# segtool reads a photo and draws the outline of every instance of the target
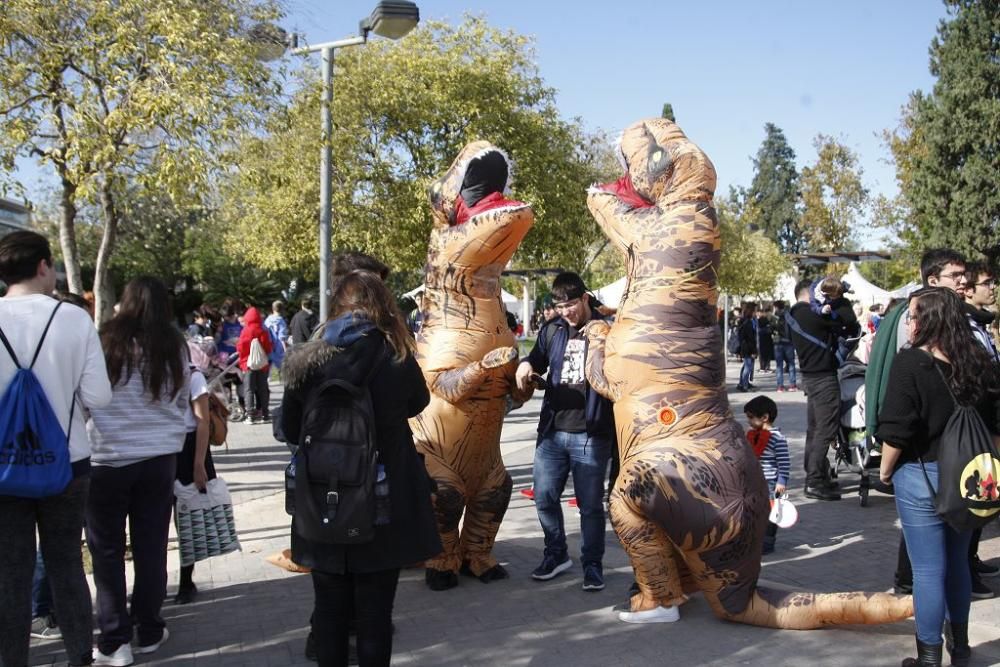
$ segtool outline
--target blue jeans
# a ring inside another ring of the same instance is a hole
[[[611,438],[607,436],[589,436],[585,433],[572,433],[560,431],[552,431],[540,438],[534,454],[533,477],[536,509],[544,534],[545,554],[562,563],[568,554],[562,509],[559,501],[571,471],[573,475],[573,484],[581,516],[582,550],[582,563],[602,563],[605,545],[604,480],[610,455]]]
[[[972,531],[957,532],[937,516],[932,496],[919,463],[906,463],[893,474],[895,500],[913,570],[913,588],[917,639],[927,644],[937,645],[942,643],[941,629],[946,615],[955,623],[968,623],[971,595],[971,578],[968,557],[968,551]],[[936,491],[938,484],[938,468],[936,462],[925,463],[927,474]]]
[[[754,360],[752,356],[744,356],[742,362],[742,367],[740,373],[739,387],[746,389],[749,385],[753,378]]]
[[[51,592],[42,555],[41,549],[37,549],[37,554],[33,577],[32,594],[32,618],[48,616],[52,613],[52,603]]]
[[[775,351],[776,373],[776,377],[777,387],[784,387],[784,364],[788,363],[788,371],[790,375],[790,386],[794,386],[797,384],[796,377],[795,352],[793,344],[789,342],[777,342],[774,347]]]

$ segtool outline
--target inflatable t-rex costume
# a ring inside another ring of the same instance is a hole
[[[424,455],[429,475],[436,481],[435,506],[444,553],[425,563],[428,586],[439,591],[456,585],[458,570],[487,582],[508,577],[491,553],[497,532],[509,503],[513,483],[500,456],[499,439],[508,395],[517,392],[514,377],[518,355],[501,299],[499,276],[534,222],[530,206],[503,198],[510,181],[510,165],[503,152],[483,140],[466,145],[447,172],[431,187],[430,196],[434,222],[428,254],[422,309],[424,319],[417,340],[417,356],[431,392],[431,403],[411,424],[416,445]],[[514,395],[517,404],[531,395]],[[460,536],[458,527],[464,511],[465,516]]]
[[[833,624],[892,622],[912,616],[912,598],[878,593],[788,593],[758,588],[763,534],[768,516],[768,491],[758,463],[730,410],[724,383],[724,354],[716,312],[720,233],[712,203],[716,173],[707,156],[670,121],[658,118],[637,122],[624,131],[619,149],[626,175],[615,183],[590,189],[588,207],[607,236],[624,254],[629,281],[614,324],[594,323],[587,329],[590,342],[587,376],[592,387],[614,401],[622,468],[611,497],[610,518],[635,570],[639,592],[630,599],[631,612],[651,611],[684,603],[686,593],[701,589],[717,617],[760,626],[803,630]]]

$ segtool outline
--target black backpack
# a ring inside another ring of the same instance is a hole
[[[935,367],[941,376],[956,406],[944,429],[938,454],[938,489],[935,493],[921,459],[920,463],[934,500],[937,514],[956,531],[964,531],[982,527],[994,519],[1000,511],[1000,491],[997,486],[1000,475],[1000,457],[993,443],[993,438],[975,407],[959,405],[944,375],[935,362]]]
[[[338,379],[328,380],[319,385],[304,408],[300,445],[295,456],[294,530],[306,540],[319,543],[347,545],[369,543],[375,538],[376,510],[375,485],[378,460],[375,420],[368,382],[385,357],[380,354],[360,386]]]

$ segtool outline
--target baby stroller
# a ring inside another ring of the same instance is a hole
[[[859,492],[859,500],[862,507],[867,506],[870,489],[874,488],[885,493],[892,493],[891,487],[883,485],[878,477],[881,455],[881,445],[867,435],[865,425],[865,373],[868,366],[852,355],[841,366],[838,371],[841,394],[841,420],[834,469],[835,473],[843,466],[860,475]]]

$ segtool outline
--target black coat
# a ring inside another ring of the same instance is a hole
[[[754,326],[754,317],[746,317],[740,322],[738,330],[740,345],[740,357],[750,357],[758,354],[757,336],[757,332]]]
[[[376,331],[341,349],[320,340],[292,347],[281,371],[287,385],[282,404],[281,425],[289,443],[297,443],[300,435],[304,406],[310,398],[310,391],[326,380],[340,378],[359,384],[371,367],[372,359],[377,359],[378,368],[372,376],[369,384],[377,428],[376,438],[380,458],[389,480],[391,517],[388,525],[376,527],[374,540],[368,544],[344,546],[311,542],[298,535],[293,516],[291,541],[293,560],[299,564],[327,573],[372,572],[402,567],[433,557],[442,551],[432,504],[430,481],[423,463],[414,446],[408,419],[420,413],[429,402],[429,393],[419,365],[411,355],[402,363],[395,362],[382,334]]]

